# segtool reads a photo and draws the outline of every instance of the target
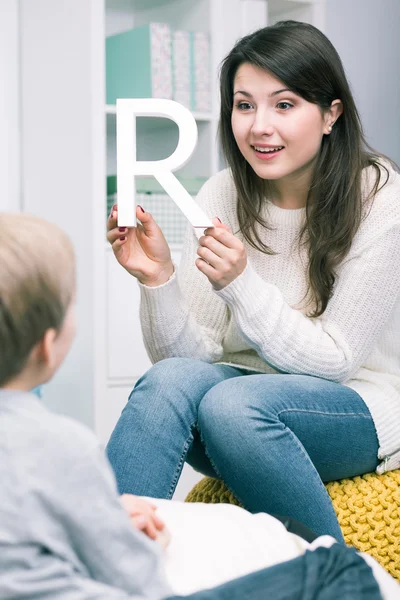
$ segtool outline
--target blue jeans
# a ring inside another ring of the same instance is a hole
[[[322,600],[383,600],[380,591],[371,569],[363,559],[352,549],[336,544],[329,548],[321,547],[312,552],[308,551],[303,555],[292,560],[261,570],[211,589],[198,592],[188,596],[176,596],[167,600],[264,600],[271,598],[275,600],[308,600],[312,598]]]
[[[108,456],[116,475],[120,492],[164,498],[172,497],[185,461],[204,474],[221,478],[248,511],[285,515],[297,519],[318,535],[329,534],[343,542],[342,536],[331,501],[323,482],[374,471],[378,463],[378,442],[373,421],[366,405],[356,392],[339,384],[309,376],[256,374],[232,366],[210,364],[188,358],[170,358],[155,364],[136,384],[113,432],[107,448]]]

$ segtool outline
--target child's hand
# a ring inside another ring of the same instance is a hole
[[[246,249],[242,242],[230,231],[228,227],[220,222],[219,219],[213,219],[214,227],[209,228],[204,231],[204,236],[200,237],[197,253],[199,257],[195,262],[198,269],[208,278],[214,289],[219,290],[228,285],[242,273],[246,267],[247,261]]]
[[[169,535],[164,523],[156,513],[157,507],[146,500],[130,494],[124,494],[120,496],[121,504],[128,514],[134,527],[140,530],[152,539],[157,541],[165,548],[169,542]]]
[[[107,238],[119,263],[132,275],[142,283],[149,286],[158,286],[168,281],[174,270],[169,247],[161,230],[150,214],[146,212],[138,206],[136,210],[136,216],[140,221],[136,227],[124,228],[117,228],[118,207],[114,204],[107,222]]]

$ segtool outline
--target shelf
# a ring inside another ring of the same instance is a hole
[[[149,0],[106,0],[105,5],[106,11],[115,10],[126,11],[130,11],[134,12],[139,10],[143,10],[149,8]],[[168,3],[171,0],[152,0],[151,4],[151,8],[158,8]]]
[[[203,122],[211,122],[214,118],[211,113],[199,112],[194,111],[192,113],[196,121]],[[115,119],[116,115],[116,105],[107,105],[105,110],[107,117],[111,119]],[[160,117],[142,117],[153,120],[160,119]],[[169,119],[162,119],[166,121],[172,121]]]
[[[271,16],[276,15],[283,14],[286,12],[290,12],[293,10],[304,8],[304,6],[310,5],[314,4],[314,0],[268,0],[268,11]]]

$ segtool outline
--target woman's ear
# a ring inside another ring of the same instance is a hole
[[[337,99],[332,102],[330,108],[326,111],[325,115],[324,124],[324,128],[323,133],[329,136],[337,120],[343,112],[343,105],[341,100]]]

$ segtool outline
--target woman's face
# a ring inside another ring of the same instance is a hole
[[[234,92],[232,116],[231,122],[234,136],[242,154],[259,177],[275,181],[300,176],[312,171],[313,161],[318,153],[323,135],[329,133],[329,113],[325,119],[319,106],[308,102],[301,97],[288,90],[284,84],[266,71],[245,62],[238,68],[234,82]]]

